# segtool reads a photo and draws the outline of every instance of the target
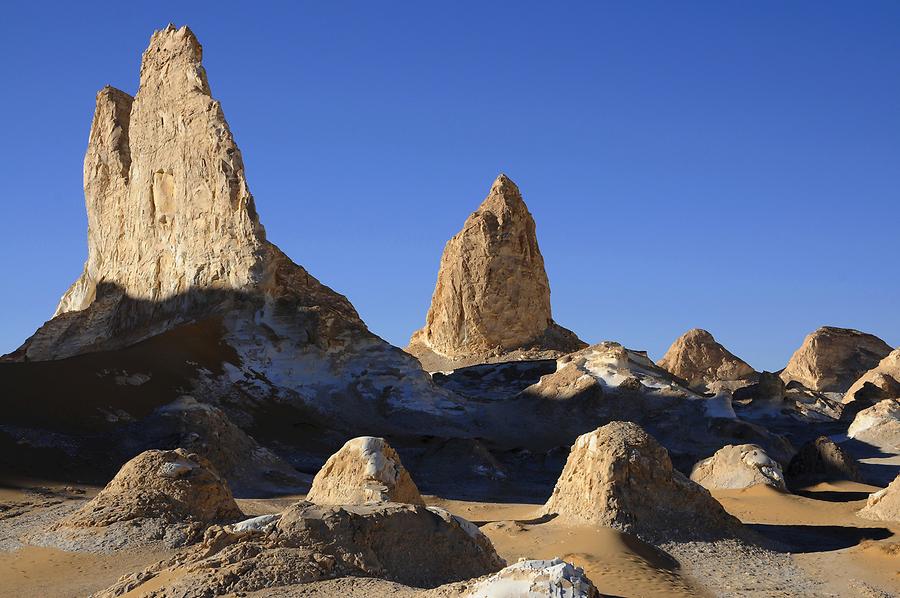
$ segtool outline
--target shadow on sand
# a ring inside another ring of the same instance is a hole
[[[780,546],[786,552],[799,553],[822,552],[838,550],[855,546],[865,540],[882,540],[890,537],[894,534],[888,529],[876,527],[866,528],[860,528],[848,526],[786,525],[762,524],[748,524],[747,527]]]

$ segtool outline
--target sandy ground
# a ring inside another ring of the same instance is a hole
[[[544,558],[560,556],[581,566],[604,594],[615,596],[846,596],[878,597],[900,595],[900,524],[869,521],[854,515],[875,487],[843,481],[803,489],[793,496],[762,487],[713,492],[724,507],[761,535],[782,544],[776,552],[736,545],[699,543],[666,546],[666,552],[629,535],[605,528],[565,525],[557,521],[538,518],[535,504],[481,503],[426,497],[427,502],[476,522],[490,538],[501,555],[512,563],[521,557]],[[127,552],[105,555],[67,552],[12,543],[13,539],[76,508],[96,490],[32,487],[0,487],[0,541],[6,538],[6,548],[0,551],[0,597],[30,598],[85,596],[110,585],[119,577],[167,556],[159,551]],[[255,594],[261,596],[368,596],[389,595],[399,598],[439,595],[378,580],[345,579]],[[303,497],[298,495],[263,499],[244,499],[237,501],[248,516],[276,512]],[[132,596],[142,596],[152,588],[143,587]]]

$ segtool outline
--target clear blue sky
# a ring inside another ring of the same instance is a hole
[[[593,2],[558,4],[543,2],[408,2],[246,3],[17,3],[6,5],[0,29],[0,112],[3,233],[0,237],[0,351],[12,350],[52,313],[58,298],[79,273],[86,255],[86,227],[82,191],[82,163],[96,91],[107,84],[135,93],[141,54],[153,30],[172,22],[191,26],[202,42],[213,95],[220,99],[245,159],[248,179],[270,239],[315,275],[350,298],[372,330],[401,347],[424,321],[443,245],[481,201],[499,171],[517,181],[534,216],[551,284],[555,319],[592,343],[609,338],[659,357],[679,333],[702,326],[757,368],[780,369],[807,332],[823,324],[860,328],[900,345],[900,2],[863,2]]]

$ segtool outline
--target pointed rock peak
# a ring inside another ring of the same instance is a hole
[[[525,204],[518,186],[504,174],[500,174],[493,183],[487,196],[472,217],[476,217],[487,213],[491,213],[498,217],[502,223],[512,212],[533,222],[533,220]]]
[[[143,53],[140,75],[140,89],[150,88],[154,90],[165,89],[184,91],[196,90],[207,95],[210,93],[205,71],[202,66],[202,47],[194,33],[186,26],[176,29],[174,25],[170,24],[164,29],[154,32],[147,50]]]
[[[719,383],[751,379],[757,375],[750,365],[734,355],[714,339],[711,332],[697,328],[690,330],[677,339],[670,347],[664,356],[657,364],[672,374],[687,382],[692,389],[704,391]]]
[[[521,197],[518,186],[505,174],[501,173],[494,181],[491,187],[491,193],[512,194]]]

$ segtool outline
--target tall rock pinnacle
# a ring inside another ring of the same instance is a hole
[[[536,236],[534,219],[529,212],[516,185],[502,173],[494,182],[486,199],[467,219],[462,230],[447,243],[441,259],[437,282],[424,328],[414,333],[407,350],[420,359],[426,369],[439,369],[489,361],[534,357],[551,357],[586,346],[573,333],[555,324],[551,317],[550,288]]]

